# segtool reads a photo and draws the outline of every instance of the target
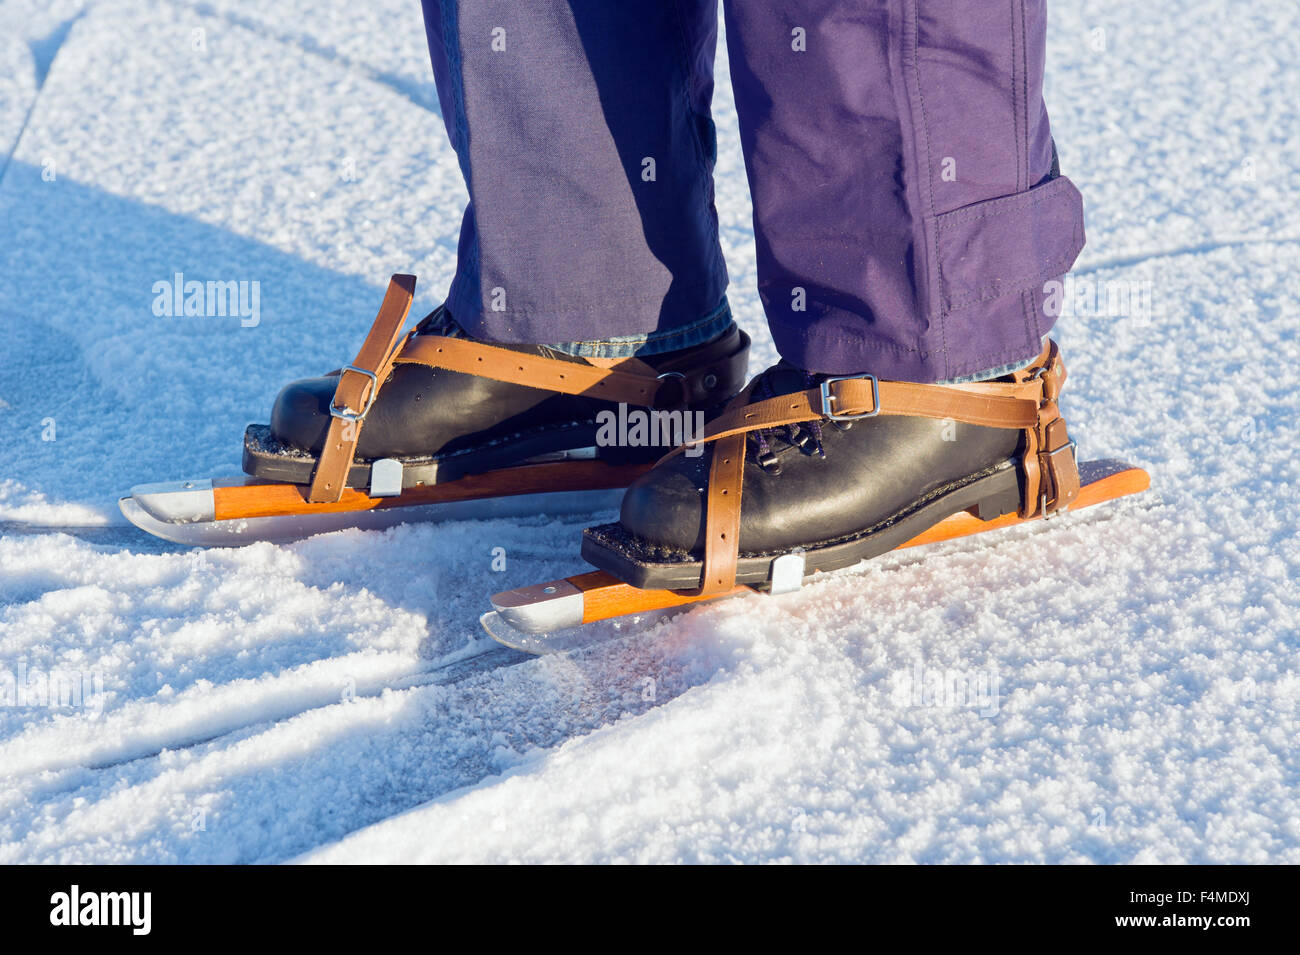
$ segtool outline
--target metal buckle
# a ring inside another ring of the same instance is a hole
[[[684,410],[688,405],[689,392],[686,375],[675,371],[670,371],[656,375],[656,381],[663,382],[670,379],[681,379],[681,390],[680,401],[670,408],[661,408],[658,404],[658,388],[652,399],[653,404],[651,406],[653,410]]]
[[[364,419],[374,402],[379,388],[376,374],[366,369],[351,365],[345,365],[341,370],[340,381],[343,374],[350,372],[361,374],[369,378],[371,385],[364,407],[358,412],[353,411],[349,408],[339,408],[333,398],[329,410],[331,416],[352,423],[359,423]]]
[[[1055,457],[1065,452],[1069,452],[1077,467],[1077,442],[1071,440],[1053,452],[1043,452],[1042,456],[1052,460],[1052,478],[1056,498],[1059,499],[1060,493],[1059,487],[1055,486],[1057,481],[1055,470]],[[1049,512],[1046,493],[1041,493],[1040,498],[1040,511],[1044,520],[1051,519],[1068,511],[1070,505],[1058,505]]]
[[[1068,451],[1074,460],[1077,468],[1077,442],[1074,440],[1070,440],[1055,451],[1047,452],[1042,452],[1043,455],[1054,459],[1056,456]]]
[[[821,399],[821,414],[832,421],[851,421],[873,417],[879,414],[880,406],[878,383],[876,376],[869,374],[827,377],[820,385]],[[860,413],[840,415],[832,412],[832,403],[836,400],[829,387],[834,383],[849,380],[869,380],[871,384],[872,396],[872,410]]]

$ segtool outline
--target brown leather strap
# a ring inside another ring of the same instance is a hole
[[[831,410],[835,416],[903,415],[957,421],[989,427],[1022,429],[1033,427],[1038,419],[1040,384],[1035,381],[1013,384],[977,383],[973,385],[940,386],[891,381],[876,382],[866,378],[835,379],[829,386],[830,409],[826,409],[822,390],[814,389],[779,396],[729,410],[710,423],[700,442],[708,442],[747,432],[816,420],[825,417],[824,410]],[[668,458],[684,449],[679,448],[669,453]]]
[[[739,553],[739,539],[744,472],[748,439],[743,433],[721,438],[715,443],[707,488],[705,519],[705,546],[699,595],[709,595],[720,593],[734,585]],[[747,407],[757,384],[755,378],[725,406],[722,417]]]
[[[826,418],[897,415],[959,421],[973,425],[1025,431],[1021,463],[1026,485],[1021,517],[1047,515],[1066,506],[1079,495],[1080,483],[1074,452],[1056,402],[1065,380],[1065,367],[1056,343],[1050,341],[1036,361],[1009,382],[982,382],[960,385],[930,385],[891,381],[880,382],[871,377],[831,379],[821,387],[746,404],[752,384],[710,424],[700,442],[715,442],[706,498],[705,539],[700,595],[721,593],[734,588],[739,555],[739,537],[747,433],[754,431]],[[674,449],[664,460],[684,449]]]
[[[395,364],[420,364],[555,392],[595,396],[615,402],[651,406],[662,383],[652,368],[637,359],[629,359],[611,368],[522,353],[469,340],[429,335],[408,336],[399,350],[393,345],[407,314],[415,279],[409,276],[395,276],[383,306],[352,368],[344,369],[334,397],[334,408],[345,415],[333,417],[308,498],[313,503],[338,501],[346,485],[365,412]],[[393,298],[399,278],[411,280],[404,304]],[[353,368],[374,373],[373,385],[369,376]]]
[[[739,554],[739,537],[744,470],[746,454],[746,435],[733,434],[719,440],[715,446],[709,474],[704,553],[700,595],[710,595],[734,588]]]
[[[330,427],[314,474],[308,498],[311,503],[336,502],[340,500],[345,488],[365,414],[390,370],[397,339],[409,311],[417,281],[413,275],[393,274],[378,315],[352,365],[342,370],[332,402]]]
[[[1024,492],[1020,513],[1021,518],[1046,517],[1069,506],[1079,496],[1081,484],[1073,445],[1056,401],[1068,375],[1058,346],[1050,340],[1036,361],[1014,376],[1018,382],[1041,384],[1041,398],[1035,425],[1025,430],[1021,460],[1021,469],[1024,480]]]
[[[637,358],[573,361],[523,353],[470,340],[422,334],[409,334],[399,348],[394,346],[409,309],[415,283],[414,276],[394,275],[382,308],[353,365],[342,370],[333,401],[334,413],[307,500],[314,503],[339,501],[346,485],[364,416],[395,364],[420,364],[549,391],[655,408],[675,408],[712,401],[738,387],[745,373],[750,340],[737,329],[688,356],[669,360],[660,371]]]
[[[414,363],[484,377],[517,385],[573,395],[582,395],[640,406],[651,406],[662,383],[653,372],[647,374],[639,369],[649,369],[644,363],[633,360],[636,371],[622,370],[626,363],[610,368],[523,353],[470,340],[426,335],[411,338],[396,359],[395,364]]]
[[[1039,509],[1049,513],[1064,509],[1077,498],[1081,488],[1081,483],[1072,443],[1068,435],[1066,425],[1054,401],[1045,405],[1045,418],[1039,427],[1039,465],[1041,481]]]

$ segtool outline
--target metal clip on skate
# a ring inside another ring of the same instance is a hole
[[[795,551],[776,558],[771,564],[770,579],[770,594],[775,595],[792,592],[801,588],[806,568],[806,563],[803,551]]]
[[[402,492],[403,484],[403,466],[401,461],[391,458],[383,458],[372,462],[370,472],[370,481],[369,496],[375,498],[399,496]]]

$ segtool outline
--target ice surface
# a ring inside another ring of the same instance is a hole
[[[1065,411],[1087,457],[1123,456],[1152,470],[1154,487],[1144,498],[1065,518],[1051,532],[1026,529],[884,558],[773,602],[755,597],[702,606],[663,622],[604,623],[579,653],[535,660],[475,643],[489,593],[578,571],[579,518],[481,522],[333,534],[291,545],[194,552],[138,537],[116,514],[115,499],[135,483],[237,471],[241,435],[287,380],[335,367],[355,350],[392,270],[421,275],[419,308],[435,305],[449,277],[464,186],[441,129],[417,4],[410,1],[0,2],[0,442],[0,704],[12,677],[32,686],[23,705],[0,706],[0,861],[801,861],[1300,862],[1297,473],[1300,298],[1300,11],[1290,0],[1055,3],[1048,97],[1065,170],[1087,195],[1089,238],[1077,282],[1146,293],[1152,308],[1123,316],[1082,307],[1058,326],[1071,372]],[[757,306],[748,205],[723,54],[719,67],[719,207],[737,314],[756,339],[756,368],[773,357]],[[152,286],[179,271],[191,278],[259,281],[260,321],[155,317]],[[86,691],[79,707],[32,705],[52,670]]]

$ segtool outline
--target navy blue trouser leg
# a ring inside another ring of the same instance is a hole
[[[691,342],[700,328],[725,327],[729,320],[718,313],[728,281],[718,241],[711,180],[716,144],[710,114],[718,14],[714,0],[474,0],[423,0],[426,26],[444,120],[467,182],[470,200],[462,222],[457,270],[447,301],[456,322],[478,338],[517,342],[571,342],[655,335],[660,343]]]
[[[760,296],[779,353],[800,367],[830,374],[869,371],[886,378],[931,381],[985,375],[1032,358],[1054,321],[1048,287],[1071,267],[1084,242],[1082,198],[1058,169],[1043,94],[1047,0],[725,0],[732,78],[753,205]],[[709,112],[718,0],[423,0],[443,114],[471,193],[448,305],[457,321],[477,337],[514,342],[569,342],[626,338],[690,344],[702,330],[717,330],[727,277],[719,249],[711,179],[715,148]]]

